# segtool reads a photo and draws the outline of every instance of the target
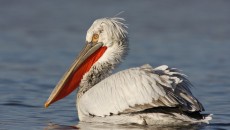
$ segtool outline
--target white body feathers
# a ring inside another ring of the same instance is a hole
[[[81,121],[92,122],[104,122],[117,124],[132,123],[153,125],[154,124],[176,124],[186,122],[194,123],[201,122],[207,123],[211,119],[210,115],[201,120],[194,119],[189,117],[185,115],[174,112],[167,114],[161,112],[147,113],[137,113],[145,110],[150,108],[165,107],[179,107],[183,110],[192,112],[199,111],[203,111],[203,106],[199,102],[192,94],[189,89],[191,83],[186,79],[185,75],[181,74],[177,69],[171,69],[165,65],[158,67],[154,69],[149,65],[145,65],[143,66],[122,71],[108,77],[100,82],[90,89],[79,99],[77,104],[78,112],[79,117]]]

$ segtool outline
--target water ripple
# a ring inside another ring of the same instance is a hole
[[[23,103],[20,101],[9,101],[5,103],[3,103],[0,105],[9,106],[22,107],[36,108],[40,107],[38,106],[36,106]]]

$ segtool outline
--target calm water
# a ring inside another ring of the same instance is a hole
[[[41,0],[37,1],[33,0],[28,1],[24,0],[19,1],[15,0],[2,0],[0,3],[0,129],[15,129],[19,130],[30,129],[40,130],[41,129],[75,129],[76,123],[82,129],[133,129],[139,130],[148,129],[161,129],[165,130],[184,129],[230,129],[230,74],[230,1],[224,0],[192,1],[181,1],[162,0],[152,2],[148,1],[111,1],[77,2],[73,0],[66,1],[62,0]],[[203,104],[206,109],[205,113],[214,113],[213,119],[209,125],[200,126],[174,127],[135,126],[95,124],[79,124],[75,107],[75,93],[58,102],[47,109],[43,109],[43,105],[55,85],[74,59],[84,45],[86,31],[93,21],[97,18],[117,15],[120,11],[126,11],[121,16],[125,18],[129,27],[130,45],[130,51],[129,55],[117,71],[123,69],[149,63],[154,66],[165,64],[174,67],[182,69],[189,77],[195,87],[191,90]]]

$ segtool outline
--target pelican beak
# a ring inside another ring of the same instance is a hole
[[[79,86],[81,80],[84,74],[89,71],[91,67],[103,54],[107,48],[101,43],[97,43],[87,42],[85,47],[81,52],[77,58],[73,63],[69,69],[63,76],[58,83],[52,92],[50,96],[44,105],[46,109],[50,104],[51,104],[67,96],[68,95]]]

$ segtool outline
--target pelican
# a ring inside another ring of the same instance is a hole
[[[77,95],[76,103],[79,119],[82,122],[94,122],[118,124],[136,124],[145,125],[168,124],[201,123],[207,123],[212,119],[210,114],[201,114],[200,112],[205,110],[202,105],[193,95],[190,90],[191,84],[187,77],[180,70],[164,65],[154,68],[148,64],[138,67],[127,69],[111,75],[111,72],[122,60],[126,56],[128,48],[128,36],[127,27],[124,23],[124,18],[112,17],[114,18],[103,18],[95,20],[87,32],[86,39],[86,44],[84,48],[68,70],[60,80],[52,92],[45,104],[46,109],[51,104],[63,98],[79,87]]]

